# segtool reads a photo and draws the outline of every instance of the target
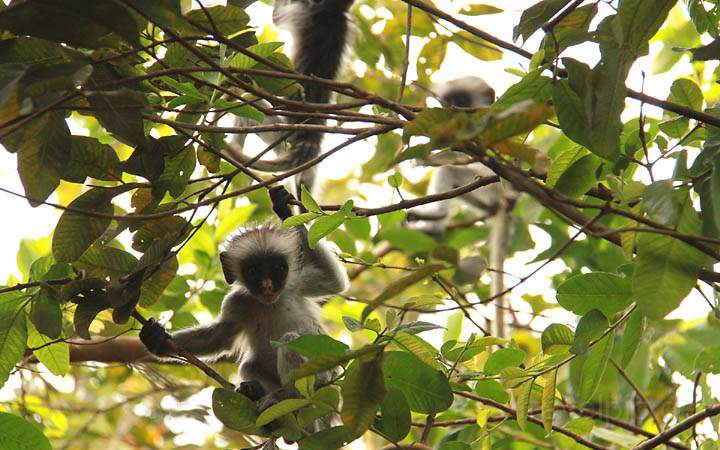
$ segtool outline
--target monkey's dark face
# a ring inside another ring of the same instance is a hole
[[[244,284],[253,296],[263,303],[267,304],[271,304],[277,301],[280,293],[284,287],[288,276],[288,264],[286,259],[283,255],[277,254],[265,254],[250,257],[242,263],[241,274]]]
[[[465,89],[460,89],[451,91],[444,95],[441,100],[445,105],[462,108],[476,108],[489,106],[494,100],[494,91],[491,89],[481,93],[472,93],[472,94]]]

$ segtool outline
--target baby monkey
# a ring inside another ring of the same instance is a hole
[[[223,357],[231,357],[237,361],[241,383],[237,391],[255,401],[262,400],[259,408],[263,409],[280,399],[296,393],[287,378],[291,370],[305,362],[302,357],[285,346],[275,347],[270,341],[290,342],[305,334],[326,334],[319,318],[320,306],[313,299],[342,293],[349,284],[348,277],[332,253],[320,242],[313,250],[308,246],[307,231],[304,226],[286,229],[274,224],[265,224],[230,237],[225,244],[220,259],[225,279],[233,287],[223,300],[220,314],[214,322],[182,330],[168,334],[162,326],[151,318],[141,329],[140,338],[149,351],[159,356],[169,356],[168,340],[172,339],[181,347],[198,356],[213,360]],[[294,197],[282,186],[269,189],[274,212],[283,220],[293,215],[288,204]],[[317,374],[316,385],[321,386],[329,383],[333,376],[333,371]]]

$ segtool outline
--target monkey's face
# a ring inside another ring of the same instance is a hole
[[[241,270],[241,274],[245,285],[252,295],[262,303],[267,304],[271,304],[276,302],[286,283],[288,272],[288,264],[285,256],[278,254],[265,254],[261,255],[253,256],[243,262]]]

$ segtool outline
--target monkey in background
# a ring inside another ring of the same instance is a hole
[[[320,306],[312,299],[342,293],[349,285],[348,277],[334,256],[321,242],[312,250],[307,243],[307,230],[303,225],[288,230],[271,224],[249,229],[228,239],[220,256],[224,278],[233,287],[223,300],[219,316],[210,324],[197,326],[168,334],[161,325],[151,318],[141,329],[140,338],[149,351],[159,356],[168,356],[168,340],[171,339],[184,349],[198,356],[212,360],[229,356],[238,362],[241,381],[238,392],[256,401],[260,400],[260,409],[267,408],[279,400],[297,394],[286,377],[293,369],[303,363],[304,359],[286,346],[274,347],[272,341],[288,343],[305,334],[326,334],[320,320]],[[273,209],[282,220],[292,216],[288,203],[293,198],[283,186],[270,189]],[[329,383],[335,375],[333,371],[317,374],[316,383],[318,387]]]
[[[504,262],[512,224],[510,216],[510,211],[517,195],[515,191],[505,188],[497,182],[462,195],[458,199],[491,216],[490,221],[490,235],[488,241],[490,257],[490,267],[495,270],[492,274],[491,296],[496,297],[496,336],[505,337],[504,315],[505,305],[502,293],[505,289],[503,277]],[[494,102],[495,96],[494,90],[481,78],[473,76],[467,76],[438,85],[435,89],[442,106],[473,109],[488,107]],[[476,178],[495,174],[482,163],[472,162],[462,165],[442,165],[431,174],[427,194],[436,194],[445,192],[472,182]],[[414,208],[409,211],[409,217],[417,221],[413,223],[413,227],[435,235],[440,235],[446,230],[450,216],[450,209],[455,199],[449,199]]]
[[[291,59],[297,72],[327,79],[335,79],[338,75],[343,58],[350,39],[351,25],[349,9],[354,0],[274,0],[273,21],[277,26],[290,32],[293,38],[294,50]],[[263,172],[276,172],[290,170],[319,156],[321,152],[322,132],[302,130],[290,133],[287,140],[291,149],[272,160],[260,159],[256,161],[243,153],[245,135],[235,135],[228,145],[231,155],[240,162]],[[302,82],[304,93],[304,101],[311,103],[328,103],[332,93],[326,86],[311,82]],[[316,168],[312,167],[304,171],[296,177],[296,195],[299,196],[301,184],[311,191],[316,177]],[[269,145],[281,141],[286,133],[278,132],[259,133],[259,137]],[[270,116],[265,120],[268,124],[293,122],[301,123],[281,116]],[[302,123],[321,125],[325,124],[325,119],[317,119],[302,120]],[[241,126],[254,124],[246,119],[238,118],[235,123]],[[262,105],[271,106],[264,99]],[[278,145],[273,148],[279,150]]]

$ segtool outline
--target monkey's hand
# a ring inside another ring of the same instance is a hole
[[[141,341],[151,353],[162,356],[168,354],[168,342],[171,338],[162,325],[153,318],[149,318],[143,326],[139,334],[139,337]]]
[[[289,193],[284,186],[275,186],[269,189],[269,193],[272,203],[273,210],[281,220],[285,220],[293,215],[288,203],[296,199]]]
[[[266,393],[261,384],[256,380],[242,381],[239,386],[235,391],[239,393],[252,400],[256,402],[258,401],[266,395]]]

